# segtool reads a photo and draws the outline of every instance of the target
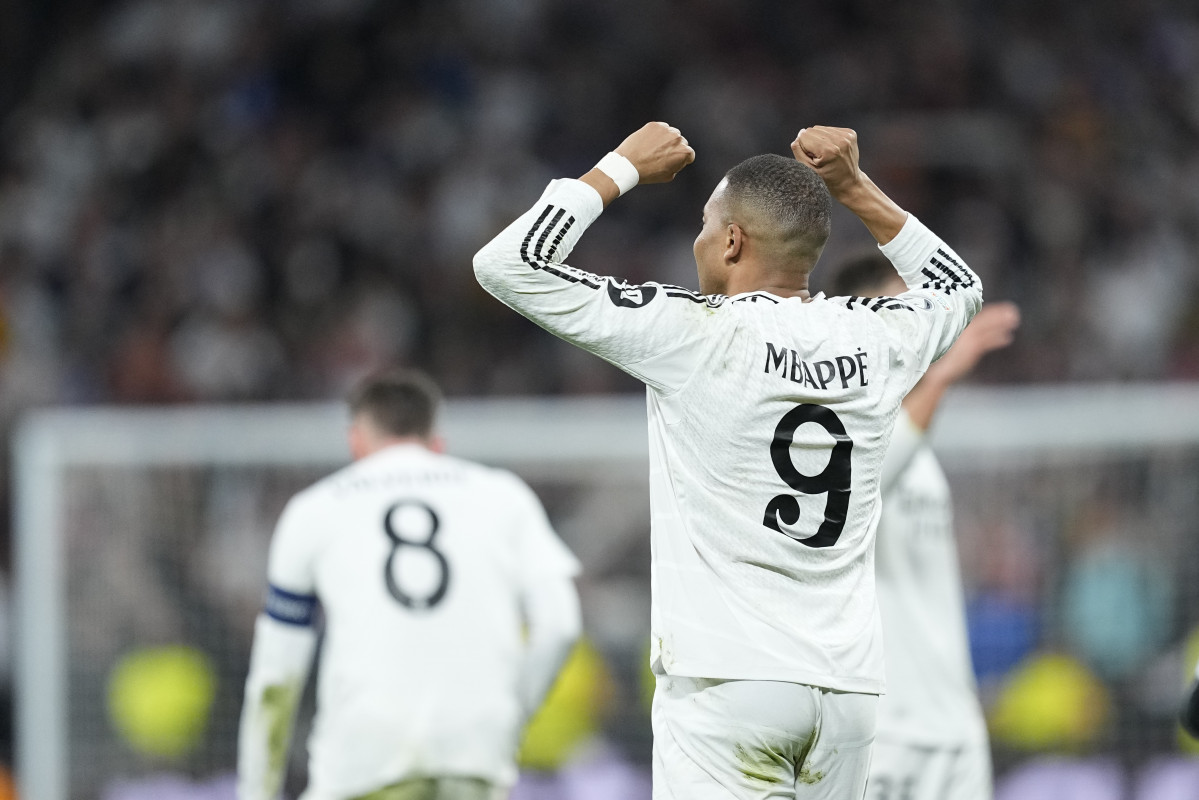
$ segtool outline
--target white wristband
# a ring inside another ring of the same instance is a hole
[[[624,156],[610,151],[596,164],[596,168],[612,179],[617,186],[621,195],[638,185],[640,178],[637,168]]]

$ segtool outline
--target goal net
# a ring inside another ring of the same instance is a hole
[[[221,408],[50,410],[26,418],[14,440],[15,520],[17,564],[17,767],[24,796],[41,800],[96,799],[121,782],[166,771],[200,781],[230,774],[235,765],[236,731],[253,621],[261,603],[267,547],[275,520],[288,496],[347,462],[344,412],[337,405]],[[1172,718],[1183,683],[1187,636],[1199,617],[1199,387],[1158,385],[957,391],[936,420],[934,441],[953,488],[975,660],[994,730],[996,763],[1002,779],[1050,752],[1107,759],[1128,782],[1184,746]],[[459,401],[447,404],[443,427],[451,453],[517,471],[540,494],[556,527],[585,565],[582,592],[587,633],[608,666],[612,685],[601,717],[606,737],[635,760],[647,758],[648,718],[641,701],[649,602],[648,508],[644,401],[638,397],[600,399]]]

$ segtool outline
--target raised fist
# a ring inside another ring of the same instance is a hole
[[[674,176],[686,166],[694,161],[695,153],[678,129],[661,122],[650,122],[629,136],[614,151],[629,160],[638,170],[640,184],[664,183],[673,180]]]
[[[862,175],[859,165],[859,155],[856,132],[851,129],[820,126],[801,129],[791,146],[795,158],[815,170],[825,182],[831,194],[838,199],[860,182]]]

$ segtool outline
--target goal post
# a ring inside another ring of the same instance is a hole
[[[24,798],[68,800],[145,765],[126,753],[105,716],[105,681],[120,655],[143,644],[169,642],[178,630],[212,646],[220,682],[209,732],[190,764],[198,772],[230,771],[240,691],[238,670],[262,577],[259,573],[275,515],[289,494],[348,462],[345,407],[331,403],[245,407],[79,408],[37,410],[23,419],[13,438],[16,645],[15,649],[17,772]],[[1199,491],[1187,496],[1199,470],[1199,385],[1147,384],[997,388],[960,387],[949,395],[934,424],[933,442],[954,487],[958,524],[968,541],[979,520],[1017,508],[1048,533],[1072,504],[1114,475],[1132,487],[1147,469],[1164,503],[1155,503],[1154,534],[1165,555],[1192,577],[1176,607],[1199,623],[1199,566],[1183,562],[1197,552],[1180,534],[1199,514]],[[648,630],[648,505],[645,400],[627,396],[608,398],[455,400],[446,403],[441,428],[452,454],[517,471],[543,496],[553,523],[580,556],[589,579],[583,607],[591,631],[640,652],[634,640]],[[1161,748],[1166,725],[1144,735]],[[1028,481],[1036,480],[1038,493],[1029,500]]]
[[[59,800],[75,797],[70,704],[80,700],[67,672],[72,656],[68,633],[69,609],[65,511],[69,505],[67,475],[73,471],[109,472],[166,468],[232,469],[237,467],[300,468],[306,473],[294,490],[348,463],[347,414],[340,403],[247,407],[101,408],[40,410],[25,417],[13,437],[16,654],[15,672],[17,769],[23,796]],[[621,397],[564,401],[530,400],[458,400],[447,402],[440,429],[454,455],[518,471],[525,478],[586,481],[613,474],[645,485],[646,450],[644,399]]]

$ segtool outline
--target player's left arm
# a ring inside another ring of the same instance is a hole
[[[874,298],[866,305],[884,320],[901,349],[914,355],[907,365],[912,382],[952,346],[982,305],[982,281],[948,245],[913,216],[899,206],[860,169],[857,134],[851,129],[816,126],[801,130],[791,146],[796,159],[814,169],[826,183],[832,196],[859,217],[901,276],[909,290],[897,298]]]
[[[281,790],[289,752],[296,710],[310,671],[317,642],[317,633],[314,626],[317,603],[312,572],[313,540],[310,517],[293,500],[283,512],[272,540],[268,571],[268,592],[264,609],[257,620],[239,730],[238,755],[238,800],[275,800]]]
[[[902,473],[922,444],[926,433],[947,389],[971,372],[985,354],[1010,344],[1020,320],[1018,308],[1012,303],[1005,302],[985,305],[946,354],[931,366],[904,399],[880,472],[881,490],[885,493]]]
[[[903,406],[914,425],[922,431],[927,431],[947,389],[970,373],[986,353],[1009,346],[1020,321],[1019,309],[1012,302],[987,303],[973,319],[946,354],[930,366],[921,379],[912,389],[903,401]]]

